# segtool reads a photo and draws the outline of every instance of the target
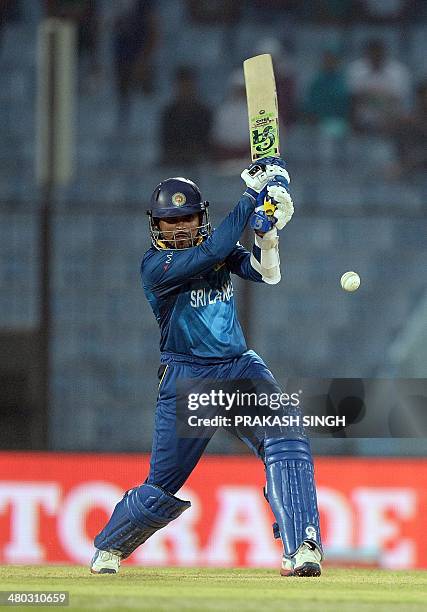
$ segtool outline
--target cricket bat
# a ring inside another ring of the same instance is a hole
[[[272,59],[270,54],[263,54],[246,59],[243,64],[246,89],[251,155],[252,161],[265,157],[271,157],[280,156],[279,143],[279,124],[277,94]],[[272,215],[276,207],[270,201],[266,200],[264,206],[267,215]]]

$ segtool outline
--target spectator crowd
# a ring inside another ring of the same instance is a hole
[[[352,133],[380,136],[394,142],[397,153],[393,174],[423,170],[426,165],[426,132],[425,119],[427,79],[415,80],[408,65],[395,57],[396,53],[381,35],[366,37],[358,57],[350,59],[344,47],[344,33],[339,44],[326,38],[313,73],[302,79],[298,65],[299,58],[289,42],[273,38],[262,38],[254,43],[253,54],[271,52],[274,61],[281,123],[286,129],[295,124],[311,125],[328,139],[339,139]],[[161,161],[166,165],[178,160],[183,164],[193,164],[202,158],[220,161],[248,159],[248,148],[245,88],[240,63],[221,78],[227,81],[227,91],[222,101],[214,105],[204,99],[199,88],[200,73],[195,64],[177,67],[170,84],[170,94],[160,113],[160,129]],[[182,0],[187,20],[202,28],[220,25],[234,33],[243,19],[262,24],[268,20],[297,20],[321,26],[346,27],[354,23],[380,26],[412,24],[427,17],[427,3],[420,0],[255,0],[243,0],[239,3],[226,0]],[[109,5],[112,66],[105,78],[110,78],[116,87],[117,126],[126,128],[134,96],[148,98],[157,92],[156,53],[164,42],[159,8],[154,0],[120,0]],[[100,71],[98,52],[100,32],[105,25],[100,15],[100,0],[43,0],[46,15],[73,20],[77,27],[81,69],[98,78]],[[0,36],[7,22],[22,19],[22,0],[0,0]],[[177,45],[179,40],[177,23]]]

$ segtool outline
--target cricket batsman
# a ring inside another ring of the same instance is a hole
[[[291,219],[294,209],[289,190],[290,178],[283,161],[277,157],[268,157],[256,161],[241,173],[246,189],[235,207],[214,231],[209,223],[208,202],[204,201],[196,184],[186,178],[169,178],[158,185],[152,195],[148,213],[152,245],[144,255],[141,267],[143,288],[160,328],[161,365],[159,371],[160,380],[149,474],[144,483],[127,491],[115,507],[110,519],[94,540],[96,551],[91,563],[91,572],[95,574],[117,573],[121,562],[158,530],[166,526],[190,507],[191,503],[176,496],[196,465],[209,441],[209,436],[196,438],[179,437],[177,431],[176,382],[183,379],[210,379],[228,381],[240,379],[257,379],[278,385],[265,363],[254,351],[248,350],[237,315],[230,275],[236,274],[245,280],[277,285],[281,277],[277,234]],[[236,429],[233,433],[243,440],[264,463],[266,476],[265,496],[275,517],[274,534],[282,540],[284,549],[281,570],[282,576],[319,576],[321,572],[322,551],[312,456],[308,440],[302,428],[270,437],[266,431],[255,429],[250,433]],[[254,244],[251,254],[237,242],[248,223],[254,231]],[[275,204],[274,216],[265,214],[265,198]]]

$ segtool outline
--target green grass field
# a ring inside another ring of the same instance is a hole
[[[89,610],[98,609],[114,610],[187,611],[237,611],[242,612],[263,610],[267,612],[283,610],[327,612],[357,612],[426,611],[427,572],[417,571],[398,572],[362,569],[326,569],[322,578],[281,578],[275,570],[233,569],[138,568],[124,567],[119,575],[91,575],[86,567],[66,566],[0,566],[0,590],[65,590],[70,592],[70,605],[67,609]],[[13,606],[13,609],[29,609],[23,607]]]

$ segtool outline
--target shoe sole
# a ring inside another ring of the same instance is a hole
[[[301,577],[319,577],[321,574],[321,566],[317,563],[307,562],[299,567],[294,569],[294,575]]]
[[[281,576],[284,577],[290,577],[295,575],[293,570],[287,570],[283,568],[281,568],[280,573]]]
[[[94,571],[91,567],[90,572],[91,573],[96,575],[103,574],[117,574],[117,571],[113,569],[105,568],[104,568],[99,571]]]

